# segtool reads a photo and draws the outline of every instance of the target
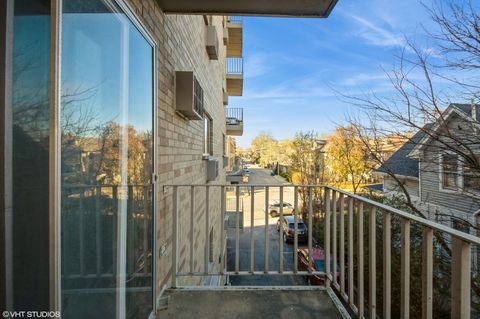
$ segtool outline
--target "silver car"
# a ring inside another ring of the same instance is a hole
[[[269,214],[273,217],[278,217],[280,214],[280,208],[281,206],[279,201],[275,200],[275,201],[269,203],[268,210]],[[294,209],[294,208],[291,204],[287,202],[283,202],[283,215],[293,215]]]

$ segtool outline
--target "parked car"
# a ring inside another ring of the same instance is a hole
[[[294,216],[285,216],[282,223],[280,222],[280,218],[277,222],[277,231],[280,231],[280,227],[284,228],[283,229],[283,235],[285,242],[294,242]],[[308,231],[307,227],[303,221],[298,217],[297,224],[297,232],[298,242],[303,242],[307,241],[308,237]]]
[[[273,217],[278,217],[280,214],[280,206],[281,206],[279,201],[276,200],[269,203],[268,210],[269,214]],[[283,215],[293,215],[294,208],[291,204],[287,202],[283,202]]]
[[[309,259],[308,248],[300,248],[297,250],[298,254],[298,269],[301,271],[325,271],[325,254],[324,250],[320,248],[314,247],[312,250],[313,259],[312,268],[309,269]],[[324,285],[325,275],[310,275],[305,277],[308,284],[315,285]],[[337,264],[337,278],[340,270]],[[331,267],[333,267],[333,263],[331,260]]]

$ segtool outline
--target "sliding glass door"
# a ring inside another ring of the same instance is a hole
[[[122,8],[113,1],[89,0],[64,0],[62,20],[61,109],[61,255],[62,272],[61,277],[62,318],[147,318],[152,310],[153,278],[152,254],[153,224],[153,189],[152,182],[153,164],[154,46],[127,16]]]
[[[7,295],[7,308],[19,310],[28,309],[49,310],[49,230],[49,179],[50,97],[49,93],[50,77],[50,0],[18,0],[13,3],[13,26],[13,41],[5,46],[12,46],[11,51],[11,72],[7,81],[10,99],[6,103],[5,109],[11,114],[6,117],[6,137],[8,147],[4,148],[7,166],[4,176],[8,184],[5,197],[10,199],[11,207],[7,204],[6,215],[6,235]]]

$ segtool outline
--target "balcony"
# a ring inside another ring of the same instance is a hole
[[[244,63],[243,58],[226,58],[226,72],[227,92],[229,96],[243,96],[243,83]]]
[[[444,307],[451,318],[478,317],[478,301],[473,292],[472,269],[471,253],[480,243],[479,238],[369,199],[328,186],[278,184],[274,185],[169,185],[164,188],[173,224],[172,235],[171,288],[166,290],[162,298],[168,299],[168,304],[158,314],[158,318],[225,317],[257,317],[261,314],[281,318],[294,317],[317,318],[388,318],[392,316],[434,318],[439,317],[439,307]],[[208,231],[210,218],[220,212],[221,221],[225,219],[227,210],[232,213],[231,203],[233,193],[235,216],[243,215],[243,219],[238,217],[231,223],[218,223],[219,242],[199,241],[179,235]],[[188,284],[189,280],[201,277],[229,278],[231,286],[204,287]],[[440,253],[441,260],[449,260],[448,275],[439,277],[435,270],[438,254],[443,248],[446,253]],[[181,209],[188,206],[203,192],[206,203],[202,211]],[[213,245],[221,250],[218,267],[209,267],[209,254]],[[292,216],[292,226],[276,228],[277,220],[283,220],[287,214]],[[274,214],[265,209],[272,200],[277,200],[279,211]],[[194,224],[180,225],[179,220],[193,220],[196,216],[205,216]],[[196,250],[203,252],[198,263],[188,259]],[[446,283],[450,288],[446,293],[433,279]],[[439,302],[439,298],[445,298],[448,303]],[[219,209],[208,209],[217,205]],[[284,206],[287,201],[293,205]]]
[[[227,108],[226,111],[226,133],[227,135],[236,136],[242,136],[243,134],[243,108]]]
[[[243,17],[235,16],[229,16],[227,19],[227,26],[228,37],[227,46],[227,57],[236,57],[241,58],[243,55]]]
[[[251,0],[245,0],[241,1],[229,0],[218,1],[214,0],[201,1],[183,0],[157,0],[160,6],[165,13],[186,14],[205,14],[228,15],[244,15],[267,16],[288,16],[311,17],[326,18],[335,6],[337,1],[335,0],[303,0],[291,1],[265,0],[261,1]]]

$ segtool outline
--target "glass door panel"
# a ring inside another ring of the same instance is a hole
[[[153,47],[130,21],[120,7],[113,2],[103,1],[64,0],[62,23],[62,92],[61,113],[62,149],[62,318],[147,318],[152,310],[152,284],[153,190],[151,178],[153,170]]]
[[[49,178],[50,98],[49,94],[50,74],[50,0],[15,0],[14,4],[11,94],[12,98],[12,120],[8,125],[11,130],[12,147],[9,151],[11,180],[12,220],[10,227],[11,238],[7,263],[12,267],[7,279],[12,283],[8,293],[11,305],[14,310],[49,310],[49,259]]]

